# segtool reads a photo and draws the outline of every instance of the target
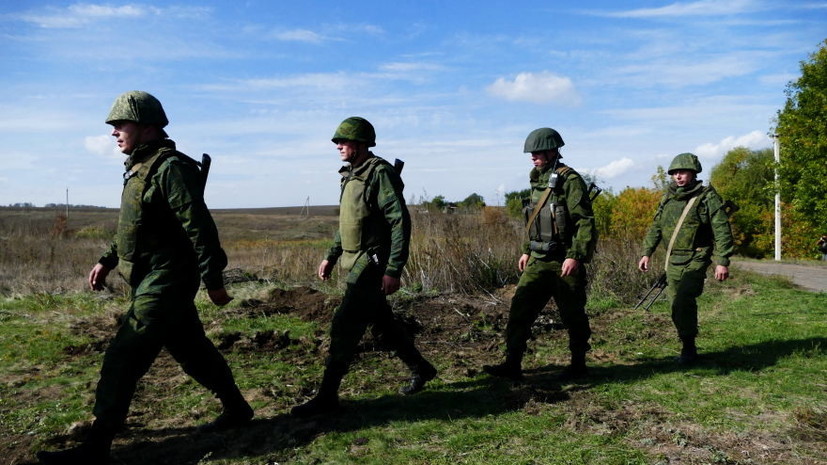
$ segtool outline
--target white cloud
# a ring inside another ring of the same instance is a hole
[[[79,28],[95,21],[116,18],[138,18],[146,15],[150,12],[133,5],[129,5],[117,7],[101,5],[85,4],[74,4],[63,10],[52,9],[45,13],[26,13],[20,16],[24,21],[33,23],[43,28]]]
[[[438,71],[443,69],[443,67],[436,64],[420,62],[395,62],[389,63],[380,66],[380,70],[384,71],[397,72],[431,71]]]
[[[326,37],[313,31],[305,29],[292,29],[294,30],[281,31],[273,34],[273,38],[283,41],[297,42],[312,43],[317,44],[326,40]]]
[[[736,147],[746,147],[752,150],[766,148],[772,144],[768,135],[764,132],[756,130],[741,136],[730,136],[723,139],[717,143],[708,143],[698,146],[695,150],[695,154],[703,158],[712,159],[716,159],[721,157],[730,150]]]
[[[733,77],[748,75],[758,69],[764,56],[756,53],[735,53],[708,59],[700,59],[693,62],[681,62],[674,60],[662,61],[653,61],[648,63],[621,67],[616,72],[622,77],[629,78],[631,82],[641,85],[664,85],[672,87],[679,87],[711,84]]]
[[[533,103],[556,103],[568,106],[578,106],[581,100],[570,78],[561,76],[548,72],[535,73],[519,73],[512,81],[501,77],[486,89],[491,94],[512,101],[519,101]]]
[[[165,9],[143,5],[134,5],[114,6],[103,4],[77,3],[64,8],[51,7],[42,11],[29,11],[16,16],[20,19],[46,29],[68,29],[81,28],[95,22],[117,19],[128,19],[145,18],[151,16],[190,19],[203,18],[211,9],[204,7],[177,7],[173,6]]]
[[[701,0],[694,2],[679,2],[656,8],[647,8],[637,9],[607,14],[606,16],[632,18],[684,17],[689,16],[714,16],[731,15],[740,14],[752,11],[756,8],[753,1],[749,0],[722,1],[718,0]]]
[[[633,160],[627,157],[624,157],[618,160],[615,160],[601,167],[590,170],[583,170],[583,171],[593,175],[600,179],[611,179],[623,175],[635,166],[635,164]]]
[[[88,136],[84,138],[84,146],[88,152],[96,155],[105,156],[115,155],[119,153],[116,148],[117,146],[114,142],[112,136],[100,135],[98,136]]]

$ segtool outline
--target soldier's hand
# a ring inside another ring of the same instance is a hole
[[[518,261],[518,271],[523,272],[525,268],[530,257],[530,255],[528,254],[522,254]]]
[[[325,280],[329,279],[332,271],[333,265],[329,261],[325,259],[321,263],[318,268],[317,272],[320,279]]]
[[[215,305],[222,306],[227,304],[234,299],[229,296],[225,288],[219,288],[221,289],[208,290],[208,295],[210,299]]]
[[[92,290],[99,291],[103,289],[105,285],[105,281],[110,269],[103,265],[99,263],[93,267],[88,276],[88,282]]]
[[[643,256],[640,260],[638,264],[638,267],[640,271],[647,272],[649,269],[649,262],[650,258],[647,256]]]
[[[390,295],[396,292],[401,286],[401,282],[399,278],[395,278],[384,274],[382,281],[382,290],[385,295]]]
[[[564,259],[561,269],[561,277],[573,275],[578,269],[580,265],[579,261],[571,258]]]
[[[715,269],[715,278],[720,281],[726,280],[729,276],[728,266],[717,265]]]

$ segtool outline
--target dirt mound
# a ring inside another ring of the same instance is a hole
[[[240,307],[241,312],[254,315],[292,314],[306,321],[314,321],[327,322],[331,320],[333,313],[340,302],[340,298],[327,295],[310,287],[296,287],[288,290],[273,288],[264,299],[248,299],[241,302]]]

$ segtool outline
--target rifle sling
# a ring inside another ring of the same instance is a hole
[[[699,196],[694,197],[690,198],[683,210],[670,239],[666,253],[665,265],[664,270],[668,272],[668,267],[673,246],[676,239],[679,231],[689,211],[696,200]]]
[[[526,225],[526,232],[529,233],[531,226],[534,222],[553,191],[553,189],[549,187],[545,191],[535,207]]]

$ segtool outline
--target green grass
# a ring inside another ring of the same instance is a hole
[[[257,420],[248,428],[216,437],[195,435],[193,428],[219,412],[218,402],[168,360],[155,367],[135,397],[130,431],[118,439],[113,453],[120,463],[210,463],[231,465],[277,463],[318,464],[669,464],[812,464],[827,463],[827,391],[824,386],[827,369],[827,295],[796,290],[783,280],[742,273],[727,283],[709,283],[700,304],[702,362],[687,369],[672,362],[679,349],[666,301],[656,303],[649,312],[608,306],[603,300],[590,306],[594,331],[590,378],[580,383],[561,384],[553,378],[567,360],[564,331],[540,330],[526,358],[527,383],[517,385],[478,374],[480,362],[498,357],[497,352],[477,353],[438,349],[427,353],[441,373],[422,393],[406,398],[395,394],[406,373],[399,360],[386,352],[364,352],[342,385],[343,415],[305,420],[289,418],[286,409],[310,396],[321,378],[327,326],[290,315],[245,313],[236,303],[265,296],[271,284],[241,284],[231,290],[238,300],[228,309],[218,309],[199,296],[198,304],[210,336],[219,341],[222,334],[237,333],[248,340],[258,333],[289,331],[290,344],[271,350],[249,350],[238,344],[224,352],[243,390],[257,410]],[[4,440],[4,450],[26,453],[66,439],[65,430],[72,423],[89,417],[101,352],[66,353],[66,346],[81,347],[101,337],[71,329],[80,322],[107,320],[126,302],[97,300],[91,293],[60,296],[33,296],[0,302],[0,373],[0,419],[7,433],[31,438],[17,446]],[[498,345],[502,338],[488,322],[476,323],[475,332]]]

